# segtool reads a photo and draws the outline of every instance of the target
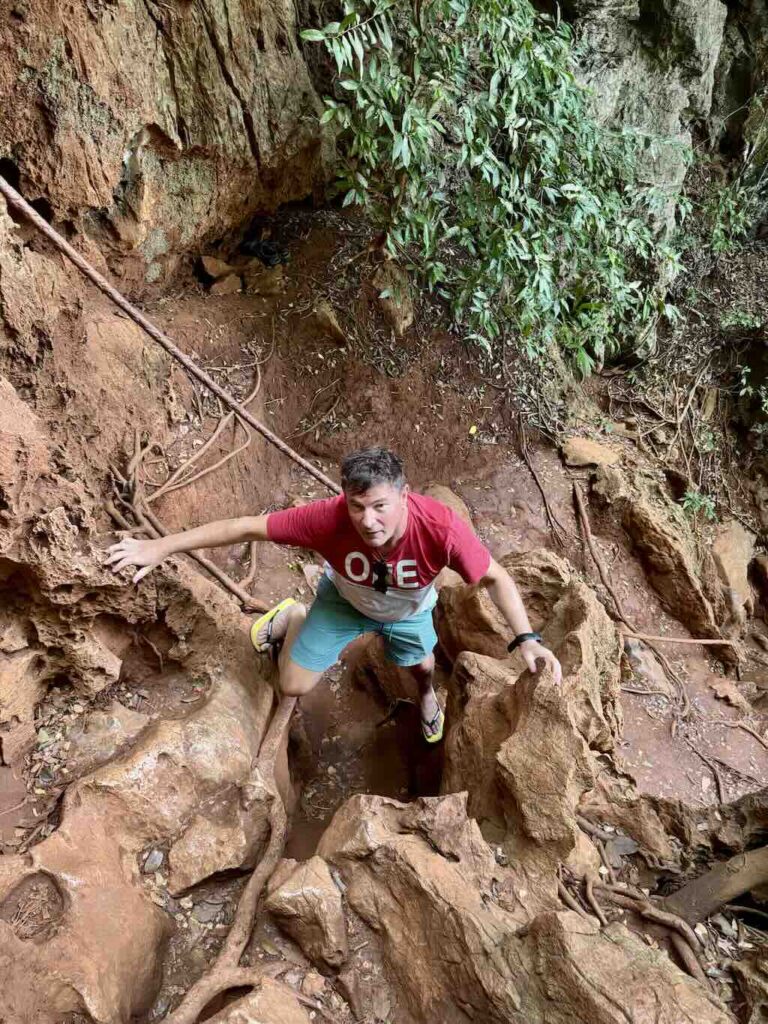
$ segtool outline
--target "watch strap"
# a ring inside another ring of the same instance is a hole
[[[525,642],[529,640],[535,640],[540,642],[542,638],[538,632],[527,632],[517,635],[508,645],[507,650],[511,653],[518,647]]]

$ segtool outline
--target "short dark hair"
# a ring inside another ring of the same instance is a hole
[[[343,491],[353,494],[360,494],[379,484],[389,484],[401,491],[405,483],[405,478],[402,460],[390,450],[379,447],[373,447],[355,451],[344,458],[341,464],[341,477]]]

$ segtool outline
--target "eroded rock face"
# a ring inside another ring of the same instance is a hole
[[[256,0],[206,0],[202,3],[164,3],[51,5],[35,1],[18,5],[14,17],[3,20],[0,41],[6,57],[0,77],[0,92],[7,101],[0,122],[0,156],[17,163],[21,188],[29,200],[42,200],[57,220],[71,220],[106,253],[121,257],[112,268],[135,283],[161,281],[173,272],[181,254],[246,222],[257,210],[273,210],[282,202],[308,195],[325,174],[316,114],[320,106],[297,42],[294,7],[288,3],[267,4]]]
[[[17,734],[32,727],[35,706],[53,677],[64,676],[86,699],[119,678],[124,652],[135,639],[136,628],[162,619],[173,642],[166,657],[180,675],[196,679],[207,696],[182,718],[152,721],[118,706],[91,716],[92,733],[73,734],[72,777],[89,771],[65,791],[59,828],[25,855],[0,857],[0,1017],[54,1024],[73,1011],[121,1024],[148,1011],[159,985],[164,951],[174,920],[154,903],[140,868],[140,853],[150,845],[170,849],[171,881],[179,890],[225,868],[251,866],[260,855],[272,793],[252,787],[254,765],[272,699],[271,686],[254,684],[255,665],[247,634],[248,622],[222,592],[185,566],[163,569],[137,591],[104,567],[93,497],[73,472],[67,471],[36,419],[22,408],[10,426],[12,462],[27,466],[26,476],[13,477],[12,516],[0,518],[0,721],[11,730],[3,732],[3,755],[16,747]],[[29,914],[14,911],[27,898],[25,889],[43,889]],[[25,452],[35,452],[36,461],[17,462]],[[22,918],[36,930],[29,934],[18,927]]]
[[[673,194],[682,183],[688,166],[686,153],[691,144],[691,117],[707,118],[711,106],[715,70],[722,42],[727,8],[720,0],[667,0],[653,5],[641,0],[616,3],[605,0],[571,0],[568,6],[574,15],[577,31],[584,42],[580,74],[595,91],[595,108],[601,120],[646,130],[655,141],[642,160],[642,171],[647,180],[669,187]]]
[[[625,1024],[629,1008],[637,1021],[671,1024],[726,1024],[731,1017],[700,986],[678,970],[661,951],[651,949],[617,922],[601,933],[598,924],[572,913],[543,908],[530,921],[524,908],[529,896],[510,868],[498,866],[474,822],[466,817],[465,796],[457,795],[419,800],[407,806],[380,797],[352,797],[339,811],[321,840],[317,854],[336,865],[347,886],[346,905],[369,927],[367,956],[380,957],[389,991],[390,1016],[401,1024],[468,1024],[479,1019],[488,1024],[567,1024],[577,1020],[593,1020],[605,1024]]]
[[[286,987],[268,978],[264,978],[255,992],[210,1018],[210,1024],[310,1024],[310,1018],[305,1010]]]
[[[482,586],[466,587],[462,581],[461,585],[444,587],[441,591],[437,614],[439,644],[451,662],[464,650],[499,658],[507,658],[507,645],[509,641],[509,626]],[[534,629],[541,630],[549,617],[550,612],[573,573],[571,566],[564,560],[549,551],[539,550],[518,554],[512,554],[501,559],[501,564],[510,572],[520,591]]]
[[[320,857],[315,857],[300,865],[287,861],[276,871],[270,886],[271,892],[265,906],[312,962],[321,967],[339,968],[348,957],[348,940],[340,892],[333,880],[327,865]]]
[[[754,603],[752,590],[748,577],[749,566],[755,551],[756,536],[744,528],[736,519],[719,525],[712,548],[712,554],[722,582],[726,605],[729,609],[733,620],[733,625],[739,630],[754,611]]]
[[[450,607],[452,643],[468,645],[457,660],[451,677],[443,792],[467,790],[469,812],[480,821],[485,835],[500,843],[538,901],[554,897],[554,871],[558,861],[566,861],[576,846],[575,809],[583,793],[592,787],[596,770],[590,750],[611,751],[620,727],[618,705],[620,642],[616,629],[590,589],[570,576],[567,565],[554,556],[532,553],[506,560],[523,592],[551,603],[543,638],[563,664],[563,682],[558,688],[545,672],[534,676],[513,659],[474,654],[469,646],[479,635],[487,650],[492,636],[498,648],[505,645],[505,638],[489,615],[484,618],[485,628],[480,632],[476,625],[485,609],[475,588],[454,588]],[[454,611],[464,603],[477,611],[462,641],[462,616]]]
[[[597,469],[594,479],[593,492],[599,500],[619,513],[624,528],[631,538],[643,563],[649,580],[669,612],[686,625],[696,636],[713,637],[720,635],[719,626],[724,618],[724,605],[715,567],[709,552],[697,548],[688,523],[680,507],[674,504],[655,479],[640,471],[633,473],[631,478],[615,467],[602,466]]]

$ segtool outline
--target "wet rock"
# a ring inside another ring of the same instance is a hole
[[[615,449],[585,437],[570,437],[565,442],[562,449],[565,462],[569,467],[580,467],[606,465],[613,465],[619,462],[621,458],[621,453]]]
[[[390,325],[396,337],[401,338],[414,321],[414,310],[409,280],[407,274],[400,268],[388,261],[378,267],[370,281],[378,293],[378,303],[385,318]]]
[[[348,942],[340,892],[334,883],[327,865],[320,857],[316,856],[299,866],[271,892],[266,902],[266,908],[278,921],[280,925],[297,943],[308,958],[315,964],[333,968],[341,966],[348,957]]]
[[[205,275],[215,281],[230,275],[236,273],[235,268],[218,258],[211,256],[202,256],[200,259],[200,264]]]
[[[232,273],[213,282],[209,290],[209,294],[213,296],[225,296],[239,293],[242,289],[243,283],[240,276],[236,273]]]
[[[712,553],[723,587],[726,603],[731,612],[735,626],[740,629],[754,612],[753,594],[748,577],[749,565],[753,558],[756,540],[756,536],[745,528],[735,519],[718,526],[712,548]]]
[[[238,1000],[219,1013],[209,1019],[209,1024],[312,1024],[309,1015],[287,988],[265,976],[256,991],[242,999]]]

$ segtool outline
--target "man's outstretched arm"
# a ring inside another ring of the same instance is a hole
[[[499,609],[510,626],[514,636],[532,632],[530,622],[518,589],[508,572],[492,558],[490,565],[480,584],[486,588],[490,597]],[[552,671],[555,682],[560,683],[562,675],[560,663],[553,653],[538,641],[532,639],[522,643],[519,648],[528,667],[532,672],[536,672],[536,659],[541,658]]]
[[[139,570],[133,577],[133,582],[137,583],[166,558],[171,555],[200,549],[226,546],[254,541],[264,541],[268,539],[267,528],[267,515],[216,521],[193,529],[157,539],[143,540],[127,537],[110,547],[106,564],[111,565],[116,572],[129,565],[138,566]]]

